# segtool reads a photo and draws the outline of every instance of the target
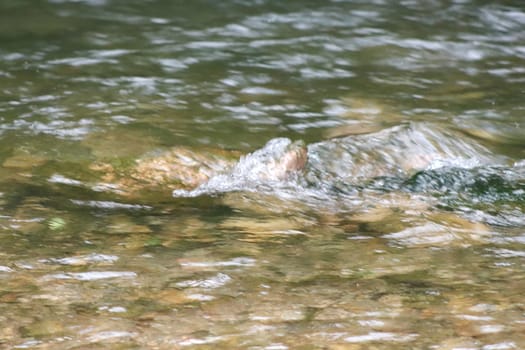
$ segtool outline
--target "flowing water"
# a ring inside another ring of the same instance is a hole
[[[0,349],[467,349],[488,350],[525,349],[525,5],[522,1],[442,0],[410,1],[305,1],[249,0],[215,1],[43,0],[2,0],[0,10]]]

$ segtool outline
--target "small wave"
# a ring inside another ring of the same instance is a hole
[[[88,281],[92,281],[104,279],[125,278],[134,278],[138,275],[134,272],[126,271],[89,271],[91,272],[67,273],[63,273],[55,274],[44,276],[44,279],[48,279],[52,280],[56,279],[61,280],[69,280]]]
[[[13,272],[14,270],[6,266],[0,265],[0,272],[9,273],[9,272]]]
[[[176,286],[180,288],[198,288],[213,289],[221,287],[229,283],[232,279],[231,277],[223,273],[219,273],[216,275],[206,279],[192,280],[188,280],[182,281],[177,283]]]
[[[68,257],[60,258],[52,258],[41,261],[47,263],[53,263],[63,265],[79,266],[83,265],[92,264],[101,264],[99,263],[111,264],[115,262],[119,259],[117,256],[111,255],[99,254],[93,253],[93,254],[77,256]]]
[[[65,176],[58,174],[53,174],[48,180],[48,182],[53,183],[70,185],[75,186],[84,186],[84,183],[80,181],[65,177]]]
[[[103,209],[117,209],[140,210],[148,210],[153,208],[145,205],[131,204],[127,204],[109,201],[81,200],[71,200],[71,202],[77,205]]]
[[[285,138],[277,138],[271,140],[262,148],[254,152],[242,157],[232,170],[228,173],[218,175],[213,177],[207,182],[193,190],[189,191],[185,190],[177,190],[173,191],[173,196],[178,197],[195,197],[206,194],[213,194],[238,191],[250,191],[248,192],[261,191],[263,192],[285,186],[288,182],[284,181],[305,166],[306,160],[306,150],[302,142],[293,142],[289,139]]]
[[[102,331],[104,332],[99,332],[92,335],[87,339],[91,342],[95,342],[108,341],[112,340],[116,338],[131,338],[137,335],[137,333],[130,332],[126,331]]]
[[[221,267],[250,267],[255,265],[256,260],[251,258],[245,257],[238,257],[230,260],[222,261],[181,261],[179,262],[181,266],[186,267],[208,268]]]
[[[352,343],[364,343],[382,341],[404,342],[408,342],[413,340],[419,335],[415,334],[400,334],[388,332],[370,332],[370,333],[363,335],[350,336],[343,339],[347,342]]]

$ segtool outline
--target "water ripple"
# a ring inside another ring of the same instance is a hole
[[[134,278],[138,275],[134,272],[128,271],[88,271],[90,272],[67,273],[63,273],[55,274],[44,276],[44,280],[52,280],[56,279],[63,280],[94,281],[104,279],[129,278]]]
[[[77,205],[103,209],[117,209],[140,210],[148,210],[153,208],[146,205],[132,204],[120,203],[111,201],[79,200],[71,200],[71,202]]]
[[[120,258],[114,255],[110,255],[93,253],[88,255],[81,256],[77,256],[61,258],[55,258],[44,260],[42,261],[45,262],[54,263],[62,265],[81,266],[81,265],[92,264],[109,263],[111,264],[115,262]]]
[[[351,336],[344,338],[344,341],[351,343],[364,343],[382,341],[405,342],[409,342],[415,339],[419,335],[415,334],[409,334],[405,335],[388,332],[371,332],[365,335],[361,335]]]
[[[209,278],[196,280],[188,280],[175,283],[177,287],[184,288],[198,288],[213,289],[221,287],[225,285],[230,282],[232,278],[226,274],[222,273],[218,273],[218,274]]]

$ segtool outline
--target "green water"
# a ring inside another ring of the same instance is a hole
[[[493,2],[480,1],[233,1],[3,0],[0,7],[0,349],[525,349],[525,127],[523,122],[525,83],[525,5],[520,1]],[[240,156],[261,149],[270,140],[284,137],[305,142],[308,154],[307,167],[284,178],[274,175],[278,166],[262,150],[235,163]],[[150,167],[175,163],[197,165],[170,182]],[[184,192],[171,192],[185,183]],[[253,172],[254,162],[264,165]]]

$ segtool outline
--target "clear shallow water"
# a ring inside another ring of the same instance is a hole
[[[0,252],[0,345],[9,348],[112,348],[389,349],[519,349],[525,347],[524,262],[525,145],[523,121],[525,10],[520,1],[499,5],[479,1],[373,2],[348,1],[283,3],[278,1],[184,2],[164,1],[4,1],[0,6],[0,228],[3,243]],[[241,154],[261,150],[268,141],[281,137],[304,140],[309,160],[304,171],[275,177],[257,164],[278,164],[279,153],[254,153],[235,165]],[[194,197],[172,197],[173,185],[151,168],[175,164],[181,182],[218,175]]]

